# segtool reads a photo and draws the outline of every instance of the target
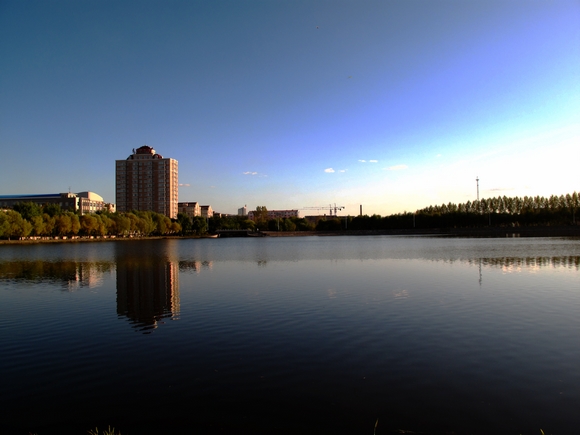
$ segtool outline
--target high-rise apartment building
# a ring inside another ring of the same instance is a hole
[[[116,206],[118,212],[127,212],[133,210],[152,211],[163,214],[171,218],[176,218],[178,213],[178,161],[170,158],[164,158],[151,147],[144,145],[136,150],[125,160],[116,160]]]

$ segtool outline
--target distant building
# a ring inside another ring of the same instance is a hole
[[[178,161],[170,158],[164,158],[151,147],[144,145],[136,150],[125,160],[116,160],[116,203],[118,212],[128,212],[132,210],[153,211],[176,219],[178,211]]]
[[[19,203],[31,202],[42,206],[53,204],[60,206],[63,211],[79,212],[80,215],[88,214],[103,210],[110,211],[115,209],[115,205],[106,203],[101,196],[93,192],[87,192],[71,193],[40,194],[20,195],[0,195],[0,207],[12,208]]]
[[[245,204],[244,207],[238,209],[238,216],[247,216],[248,214],[247,210],[247,206]]]
[[[267,214],[268,219],[286,218],[295,217],[299,218],[299,211],[297,210],[269,210],[268,209]],[[248,218],[251,220],[255,220],[255,211],[252,211],[248,212]]]
[[[95,212],[104,210],[108,211],[115,208],[115,204],[105,204],[103,198],[99,195],[93,192],[86,191],[77,193],[78,200],[78,205],[81,215],[95,213]]]
[[[191,218],[199,216],[201,216],[201,209],[198,203],[196,202],[179,202],[178,205],[178,213],[180,213],[186,215]]]
[[[213,217],[213,213],[214,214],[211,206],[209,205],[203,205],[205,206],[201,206],[201,216],[205,218],[209,218]]]

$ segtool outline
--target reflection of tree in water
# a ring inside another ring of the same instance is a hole
[[[150,333],[167,319],[178,320],[180,307],[178,271],[178,263],[165,258],[153,257],[127,257],[117,259],[117,312],[119,316],[125,316],[129,318],[134,328],[145,333]]]
[[[188,260],[179,261],[179,271],[184,272],[195,272],[199,273],[203,269],[213,269],[213,261],[206,261]]]
[[[481,264],[485,266],[497,267],[507,269],[522,267],[527,268],[561,267],[580,270],[580,256],[557,256],[553,257],[504,257],[492,258],[470,259],[466,260],[470,265]]]
[[[517,257],[509,257],[487,258],[471,259],[465,260],[471,265],[478,265],[479,273],[479,284],[482,285],[482,266],[496,267],[508,271],[517,270],[522,268],[531,269],[537,269],[549,267],[554,268],[561,267],[580,270],[580,256],[559,256],[557,257],[527,257],[523,258]]]
[[[0,262],[0,280],[6,280],[40,282],[50,282],[61,286],[63,290],[72,291],[82,288],[92,288],[101,284],[104,273],[111,273],[114,269],[114,262],[88,262],[66,261],[53,261],[33,260],[31,261],[18,261]]]
[[[467,263],[472,266],[477,266],[479,273],[479,284],[481,285],[483,280],[482,267],[491,267],[500,268],[505,271],[509,271],[521,269],[561,268],[580,270],[580,256],[539,256],[535,257],[503,257],[459,258],[433,259],[433,261],[452,264],[456,262],[460,262]]]

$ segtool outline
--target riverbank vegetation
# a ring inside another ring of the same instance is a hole
[[[29,202],[15,205],[13,210],[0,211],[0,238],[7,239],[18,239],[28,237],[36,238],[71,237],[137,236],[169,235],[181,233],[180,224],[161,214],[149,211],[137,211],[126,213],[113,213],[101,212],[93,214],[78,215],[68,211],[62,211],[60,207],[53,204],[42,206]]]
[[[412,212],[406,212],[383,217],[376,215],[371,216],[341,217],[328,218],[317,223],[316,230],[322,231],[343,230],[382,230],[405,229],[466,228],[499,227],[541,226],[557,226],[578,225],[578,218],[577,214],[580,207],[580,199],[578,194],[575,192],[567,195],[544,197],[497,197],[459,204],[450,203],[446,204],[431,206]]]
[[[208,219],[201,217],[192,218],[180,213],[175,221],[161,214],[149,211],[136,211],[120,213],[99,212],[80,216],[71,212],[61,210],[59,206],[53,204],[42,206],[30,202],[17,204],[14,209],[0,211],[0,239],[102,237],[139,237],[176,235],[185,236],[202,236],[207,233],[215,233],[221,230],[278,231],[283,232],[306,231],[334,231],[465,228],[578,225],[577,213],[580,205],[578,192],[566,195],[543,197],[497,197],[459,204],[451,203],[431,206],[412,212],[406,212],[385,216],[376,215],[303,218],[296,217],[273,219],[268,219],[266,207],[262,206],[257,207],[257,219],[253,221],[244,216],[215,216]]]

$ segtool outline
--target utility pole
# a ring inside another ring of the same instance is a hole
[[[477,199],[479,202],[479,179],[477,175],[476,179],[477,185]]]

